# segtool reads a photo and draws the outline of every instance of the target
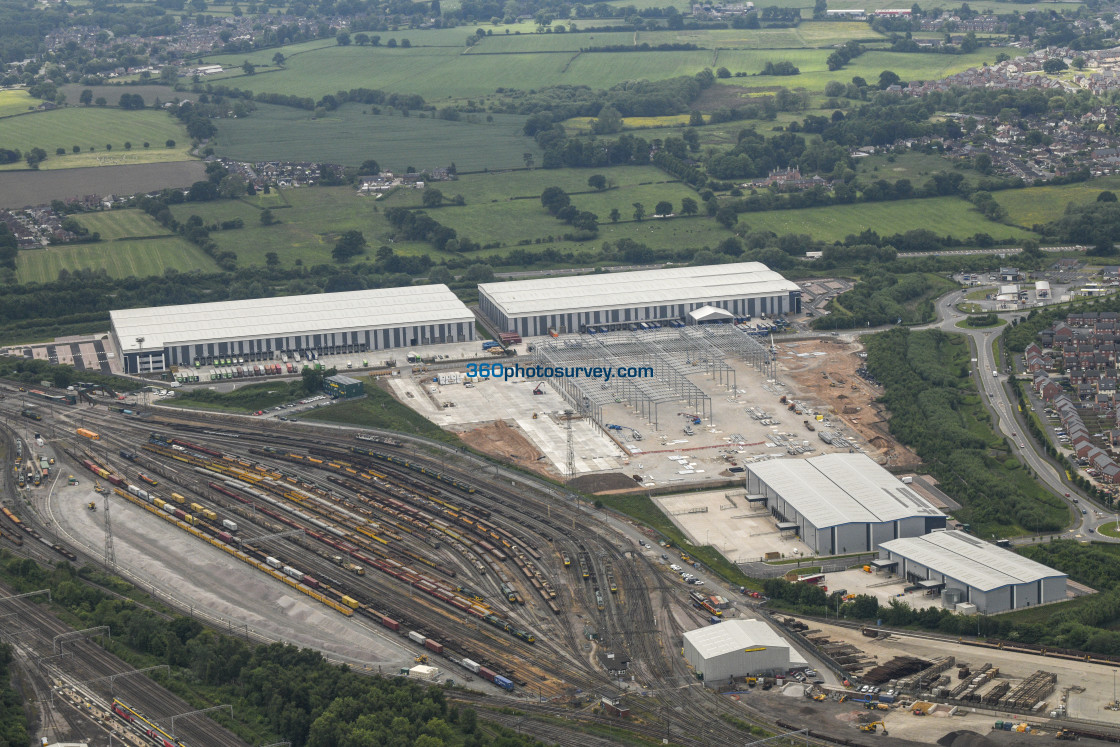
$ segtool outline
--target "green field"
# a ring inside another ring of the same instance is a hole
[[[995,194],[996,201],[1008,211],[1008,220],[1025,227],[1056,220],[1063,214],[1069,202],[1084,203],[1095,201],[1101,191],[1120,189],[1120,176],[1109,176],[1086,182],[1055,186],[1034,187],[1026,189],[1001,191]]]
[[[112,277],[121,278],[161,275],[170,268],[186,273],[195,270],[213,272],[217,270],[214,262],[196,247],[177,237],[142,240],[123,240],[68,246],[50,247],[45,249],[20,251],[17,260],[17,276],[20,283],[56,281],[60,270],[103,269]]]
[[[476,48],[427,46],[404,49],[302,44],[279,49],[289,55],[285,69],[270,68],[247,77],[235,69],[209,80],[262,92],[275,92],[316,98],[333,91],[363,87],[418,94],[430,101],[484,97],[501,87],[525,90],[560,84],[607,88],[629,80],[658,79],[694,74],[706,68],[725,66],[733,72],[758,73],[768,61],[789,61],[800,67],[802,75],[776,79],[754,78],[753,82],[821,90],[828,80],[848,80],[857,75],[874,81],[883,69],[892,69],[905,80],[939,78],[995,59],[990,49],[967,55],[925,55],[874,51],[865,53],[841,71],[829,72],[826,63],[829,39],[853,38],[853,24],[809,24],[806,31],[778,29],[773,43],[780,44],[782,39],[796,47],[781,49],[746,48],[768,43],[751,44],[749,32],[703,32],[734,49],[619,53],[579,53],[575,50],[596,41],[632,41],[633,34],[490,36]],[[245,58],[269,67],[274,49],[243,55],[216,56],[206,60],[237,68]],[[679,32],[647,32],[643,36],[675,35]],[[527,50],[514,56],[486,52]]]
[[[953,197],[933,198],[756,213],[747,213],[739,215],[739,225],[746,224],[753,230],[770,230],[780,235],[790,233],[805,233],[818,240],[829,241],[841,240],[849,234],[857,234],[866,229],[871,229],[884,236],[916,229],[928,229],[939,235],[949,234],[962,239],[977,233],[987,233],[996,239],[1009,238],[1028,238],[1034,235],[1028,231],[988,220],[965,200]]]
[[[18,114],[22,114],[34,109],[41,103],[41,100],[32,98],[24,89],[9,89],[0,91],[0,117],[6,117]]]
[[[283,267],[291,267],[298,258],[304,266],[333,263],[330,254],[338,235],[350,229],[362,231],[372,251],[390,242],[391,228],[379,212],[374,212],[374,199],[360,196],[350,187],[286,189],[278,199],[275,192],[242,200],[176,205],[171,208],[176,220],[184,221],[192,214],[198,214],[208,223],[240,217],[244,220],[245,228],[211,233],[211,237],[221,249],[237,252],[240,266],[264,265],[267,252],[277,252]],[[397,242],[392,246],[398,254],[437,254],[428,243]],[[265,227],[259,224],[260,211],[255,205],[272,207],[279,224]],[[411,192],[408,199],[419,193]]]
[[[967,183],[974,183],[980,175],[972,169],[960,169],[952,162],[940,156],[915,152],[908,152],[891,156],[877,155],[856,159],[856,170],[861,184],[882,180],[893,183],[901,179],[908,179],[915,188],[919,188],[930,178],[933,173],[950,170],[963,174]],[[1008,192],[999,192],[996,199],[1003,205],[1002,199]]]
[[[141,159],[149,155],[176,153],[176,160],[186,160],[183,148],[189,139],[183,126],[164,112],[151,110],[129,111],[112,108],[68,108],[0,119],[0,141],[10,148],[18,148],[25,152],[35,147],[43,148],[49,155],[42,168],[64,168],[69,165],[80,166],[99,165],[90,158]],[[82,154],[71,155],[73,145],[81,146]],[[175,140],[178,148],[166,148],[165,141]],[[54,153],[58,147],[64,148],[67,155],[58,156]],[[125,151],[125,141],[132,143],[132,151]],[[143,142],[150,142],[150,149],[143,149]],[[106,145],[112,145],[112,152],[106,153]]]
[[[157,223],[145,213],[136,209],[126,209],[80,214],[76,216],[81,224],[93,232],[98,232],[103,240],[113,240],[131,237],[159,236],[170,235],[168,230]]]
[[[317,120],[311,112],[285,107],[262,105],[248,118],[220,120],[214,145],[217,155],[248,161],[282,160],[305,161],[319,160],[356,166],[373,157],[384,168],[403,171],[407,166],[414,166],[419,170],[455,164],[460,171],[524,167],[523,153],[532,153],[538,165],[543,154],[535,141],[521,134],[525,117],[510,115],[492,115],[493,122],[486,122],[484,115],[469,115],[477,122],[440,120],[429,117],[390,115],[388,108],[380,115],[362,114],[370,108],[354,104],[344,106]]]
[[[595,169],[538,169],[497,174],[474,174],[462,176],[455,182],[444,189],[445,193],[461,193],[466,196],[468,205],[496,201],[503,201],[518,197],[529,197],[538,198],[547,187],[556,186],[569,193],[590,191],[587,181],[589,177],[596,174],[603,175],[612,184],[623,187],[655,182],[663,182],[671,178],[653,165],[640,167],[611,167]]]

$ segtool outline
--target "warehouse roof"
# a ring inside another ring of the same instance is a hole
[[[851,523],[879,523],[919,516],[943,516],[935,506],[881,467],[865,454],[846,454],[836,453],[800,460],[772,460],[748,466],[748,470],[767,485],[817,529]]]
[[[144,337],[143,350],[155,350],[174,345],[208,341],[290,336],[361,329],[456,322],[475,322],[472,313],[444,284],[393,288],[144,308],[111,311],[112,324],[125,353],[136,349],[136,338]]]
[[[739,297],[766,297],[800,290],[799,286],[758,262],[686,267],[618,273],[609,273],[480,284],[479,291],[503,309],[508,316],[518,316],[580,310],[660,304],[699,302]]]
[[[1015,584],[1035,582],[1046,578],[1065,578],[1066,574],[959,531],[932,532],[920,537],[902,538],[881,543],[881,549],[905,558],[981,591],[988,591]]]
[[[727,620],[719,624],[697,629],[684,633],[684,637],[695,649],[701,657],[708,659],[747,648],[760,647],[776,648],[780,647],[789,649],[790,665],[805,664],[805,660],[790,643],[779,636],[776,631],[763,621],[751,619],[740,620]]]

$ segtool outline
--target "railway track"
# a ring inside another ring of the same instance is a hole
[[[434,547],[432,533],[392,515],[372,509],[371,520],[396,527],[385,552],[422,555],[454,572],[456,581],[484,594],[491,608],[537,635],[532,645],[452,613],[395,579],[380,575],[347,576],[306,536],[275,540],[268,550],[304,572],[331,579],[373,607],[391,608],[401,619],[401,637],[407,627],[455,644],[507,669],[520,680],[523,705],[539,690],[560,704],[557,713],[572,714],[567,701],[580,699],[576,693],[614,694],[619,682],[605,673],[595,658],[595,647],[585,647],[580,631],[587,624],[596,629],[600,642],[632,660],[631,672],[649,687],[646,698],[626,698],[637,717],[649,723],[662,723],[659,714],[670,708],[674,724],[703,724],[704,738],[691,740],[674,731],[674,741],[694,745],[715,738],[740,741],[743,733],[718,719],[721,712],[765,727],[767,719],[692,686],[686,665],[677,654],[683,619],[698,620],[685,593],[665,581],[665,575],[608,525],[598,523],[571,502],[542,491],[521,475],[513,487],[499,468],[492,476],[478,469],[476,458],[441,445],[404,441],[377,445],[377,449],[428,470],[423,472],[391,462],[364,462],[347,450],[358,442],[353,431],[312,427],[293,429],[250,419],[186,413],[140,421],[91,409],[82,409],[83,425],[102,434],[97,444],[64,435],[58,440],[96,456],[134,483],[142,472],[158,476],[164,492],[174,490],[224,516],[235,518],[243,533],[266,534],[289,528],[288,523],[237,503],[210,488],[208,479],[164,454],[141,451],[150,431],[161,431],[251,463],[260,463],[322,490],[348,511],[365,504],[352,476],[280,459],[264,447],[310,456],[315,448],[350,454],[345,461],[383,476],[385,485],[360,484],[379,500],[393,498],[435,515],[425,501],[447,501],[482,516],[497,537],[521,549],[518,564],[511,549],[504,561],[482,554],[482,569],[445,537]],[[65,435],[77,427],[71,412],[56,408],[54,425]],[[508,601],[499,584],[503,572],[520,603]],[[441,474],[471,485],[473,492],[464,491],[439,478]],[[590,577],[585,581],[573,559],[586,557]],[[134,463],[118,457],[119,448],[143,455]],[[532,578],[556,591],[552,600],[543,595]],[[574,740],[560,728],[555,742],[575,744]],[[562,554],[573,558],[569,569],[560,564]],[[399,637],[397,641],[417,652],[424,651]],[[464,673],[453,669],[448,673],[460,680]],[[637,723],[627,730],[641,732]]]

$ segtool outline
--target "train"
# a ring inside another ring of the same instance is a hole
[[[21,416],[36,421],[42,421],[42,416],[38,412],[32,409],[25,409],[21,411]]]
[[[114,699],[112,706],[113,713],[125,722],[137,732],[161,747],[189,747],[185,743],[175,739],[133,707],[129,706],[118,699]]]
[[[158,481],[151,477],[143,473],[138,473],[138,478],[142,481],[152,486],[158,486]]]
[[[97,433],[84,428],[79,428],[76,430],[76,434],[83,437],[93,441],[99,441],[101,437]]]
[[[51,542],[25,523],[20,520],[11,510],[6,507],[0,507],[5,517],[17,527],[34,539],[71,561],[77,561],[76,555],[63,545]],[[22,545],[22,540],[13,534],[11,538],[15,545]]]
[[[421,464],[414,463],[401,457],[359,447],[350,447],[350,452],[388,462],[432,477],[468,494],[476,493],[475,487],[452,476],[429,468]]]
[[[72,392],[67,392],[63,394],[53,394],[37,389],[29,389],[27,393],[29,397],[45,400],[57,404],[73,405],[77,403],[77,395]]]

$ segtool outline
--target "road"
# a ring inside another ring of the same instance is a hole
[[[1071,527],[1064,532],[1052,536],[1068,538],[1087,535],[1089,528],[1110,522],[1081,512],[1081,505],[1090,506],[1096,505],[1067,481],[1065,475],[1045,454],[1026,430],[1026,424],[1018,414],[1018,402],[1008,385],[1010,378],[1006,373],[999,372],[992,345],[1004,327],[975,328],[960,327],[956,324],[968,316],[954,306],[965,299],[966,290],[958,290],[941,297],[937,304],[938,321],[921,328],[937,328],[949,332],[966,335],[970,338],[975,355],[973,367],[978,387],[993,418],[993,428],[1017,448],[1020,460],[1033,471],[1042,484],[1057,495],[1064,498],[1076,517]],[[1098,533],[1093,539],[1103,541],[1120,541]],[[1036,539],[1028,537],[1015,540],[1015,544],[1028,544]],[[1075,498],[1082,502],[1080,506],[1072,502]]]

